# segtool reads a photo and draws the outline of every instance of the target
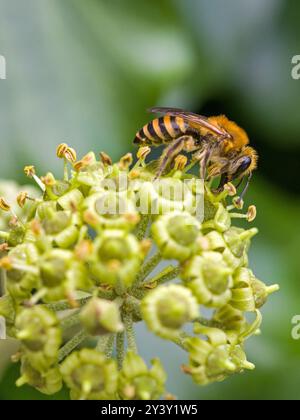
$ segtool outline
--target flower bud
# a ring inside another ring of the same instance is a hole
[[[58,368],[51,368],[44,372],[42,372],[36,369],[31,365],[29,360],[25,357],[23,357],[21,367],[21,377],[17,380],[16,385],[19,387],[25,384],[27,384],[35,388],[40,392],[46,395],[51,395],[55,394],[61,390],[62,386],[62,378],[60,372]]]
[[[108,359],[101,353],[95,350],[89,349],[82,349],[84,350],[74,352],[64,360],[61,366],[61,373],[65,382],[71,391],[71,398],[74,400],[84,399],[89,400],[100,400],[115,399],[116,397],[118,375],[116,363],[113,359]]]
[[[40,279],[45,292],[43,299],[46,302],[51,302],[57,300],[68,298],[76,289],[81,290],[89,290],[91,286],[91,281],[85,267],[82,262],[76,261],[73,257],[73,252],[60,249],[53,249],[52,251],[45,253],[39,262],[40,275]]]
[[[207,249],[205,250],[211,250],[219,252],[223,252],[225,250],[226,246],[223,235],[217,231],[213,230],[204,236],[204,239],[207,240]]]
[[[240,372],[244,369],[253,369],[255,366],[247,362],[245,354],[240,346],[235,346],[228,344],[228,340],[226,334],[219,329],[202,327],[200,333],[207,336],[207,342],[197,337],[190,337],[185,340],[185,345],[189,353],[190,364],[183,368],[184,372],[190,374],[197,384],[204,385],[214,382],[220,382],[230,375]]]
[[[125,358],[122,369],[119,376],[118,392],[122,399],[127,400],[150,400],[159,399],[164,392],[166,379],[166,375],[159,359],[154,359],[152,362],[152,368],[148,369],[145,363],[141,357],[131,352],[128,352]]]
[[[233,330],[239,332],[240,332],[245,328],[246,324],[246,320],[243,314],[243,312],[236,309],[231,306],[232,305],[227,304],[215,312],[212,319],[216,322],[222,325],[224,330]]]
[[[82,308],[80,315],[80,319],[83,326],[87,329],[90,334],[95,335],[100,335],[108,333],[117,333],[123,331],[124,327],[121,321],[120,313],[118,305],[114,302],[94,297]]]
[[[62,209],[67,210],[76,210],[80,205],[83,200],[83,195],[80,190],[76,188],[77,189],[73,189],[62,196],[58,199],[58,203],[61,207]]]
[[[4,317],[8,323],[12,324],[14,322],[16,313],[15,308],[15,306],[13,300],[9,294],[3,295],[5,296],[0,297],[0,316]]]
[[[206,305],[210,307],[220,307],[226,304],[231,299],[232,275],[232,269],[224,262],[222,255],[216,252],[203,252],[202,256],[196,256],[189,260],[184,267],[182,275],[186,286],[191,290],[198,301],[198,303]]]
[[[54,364],[56,362],[60,345],[62,341],[60,329],[58,327],[58,320],[53,312],[41,306],[35,306],[35,307],[24,309],[16,317],[17,337],[22,343],[24,351],[32,366],[39,371],[44,371]]]
[[[252,271],[246,268],[241,268],[234,274],[234,286],[232,290],[232,299],[230,303],[233,307],[242,311],[248,311],[252,312],[258,309],[264,305],[267,300],[268,296],[279,289],[279,285],[275,285],[267,287],[266,285],[255,277]]]
[[[224,237],[225,241],[232,252],[236,257],[241,258],[244,253],[248,251],[250,244],[251,239],[258,233],[258,229],[254,228],[247,230],[235,227],[233,227],[224,232]]]
[[[203,228],[215,229],[216,230],[222,233],[226,231],[230,228],[231,224],[231,219],[230,214],[226,209],[221,203],[218,203],[214,205],[214,214],[213,219],[207,221],[203,224]],[[206,220],[209,212],[210,212],[207,204],[205,206],[206,218]]]
[[[131,286],[134,281],[141,264],[143,256],[140,250],[139,243],[136,238],[132,235],[120,230],[107,230],[95,240],[94,254],[91,258],[90,270],[93,276],[102,284],[109,284],[115,287],[122,286],[122,288],[127,288]]]
[[[197,239],[200,235],[200,223],[192,216],[186,212],[173,212],[159,217],[152,225],[151,230],[153,238],[161,252],[162,255],[167,259],[176,259],[182,262],[187,259],[197,251]]]
[[[39,257],[36,247],[31,243],[16,246],[10,251],[8,256],[11,266],[7,274],[7,288],[9,293],[15,300],[20,301],[30,298],[32,290],[39,288],[39,282],[38,271],[34,265],[36,264]]]
[[[195,208],[195,198],[190,188],[180,180],[175,178],[162,178],[154,182],[146,182],[140,183],[140,187],[138,191],[140,205],[143,214],[163,214],[175,211],[184,211],[184,210],[193,212]]]
[[[94,193],[87,198],[84,203],[84,207],[89,215],[87,222],[90,224],[97,230],[104,228],[113,229],[120,229],[131,230],[135,227],[139,220],[139,216],[134,203],[127,195],[127,193],[119,193],[112,191],[106,191],[104,192]]]
[[[196,300],[188,289],[180,285],[171,284],[167,286],[160,286],[148,293],[142,301],[141,308],[143,318],[149,329],[159,336],[168,339],[175,339],[179,334],[182,328],[186,323],[191,321],[199,316],[199,309]]]

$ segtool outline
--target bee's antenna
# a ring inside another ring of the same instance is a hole
[[[243,199],[249,187],[250,183],[251,180],[253,175],[251,171],[251,173],[249,175],[246,186],[245,185],[244,191],[243,189],[241,196],[240,194],[240,199]]]

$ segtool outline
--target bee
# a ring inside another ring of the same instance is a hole
[[[139,146],[156,146],[165,145],[165,148],[161,156],[156,178],[162,175],[166,168],[180,152],[193,152],[192,160],[200,163],[200,175],[202,179],[211,178],[221,177],[220,184],[218,190],[222,190],[225,184],[238,179],[239,187],[244,178],[249,178],[244,193],[249,185],[252,173],[257,168],[258,154],[249,144],[249,138],[245,131],[234,122],[229,120],[225,115],[207,117],[176,108],[154,107],[148,112],[164,114],[161,118],[156,118],[145,125],[137,132],[133,143]]]

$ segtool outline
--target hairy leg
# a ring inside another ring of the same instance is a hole
[[[155,179],[159,178],[162,174],[168,165],[182,150],[186,149],[186,144],[193,142],[193,138],[190,136],[183,136],[173,140],[164,150],[160,159],[159,166],[158,170],[156,174]]]

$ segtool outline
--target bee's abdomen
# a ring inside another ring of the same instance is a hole
[[[134,141],[135,144],[142,145],[156,145],[158,146],[164,143],[168,143],[172,140],[186,134],[189,128],[188,124],[183,119],[179,117],[169,116],[165,116],[153,120],[147,124],[140,130],[136,134]]]

